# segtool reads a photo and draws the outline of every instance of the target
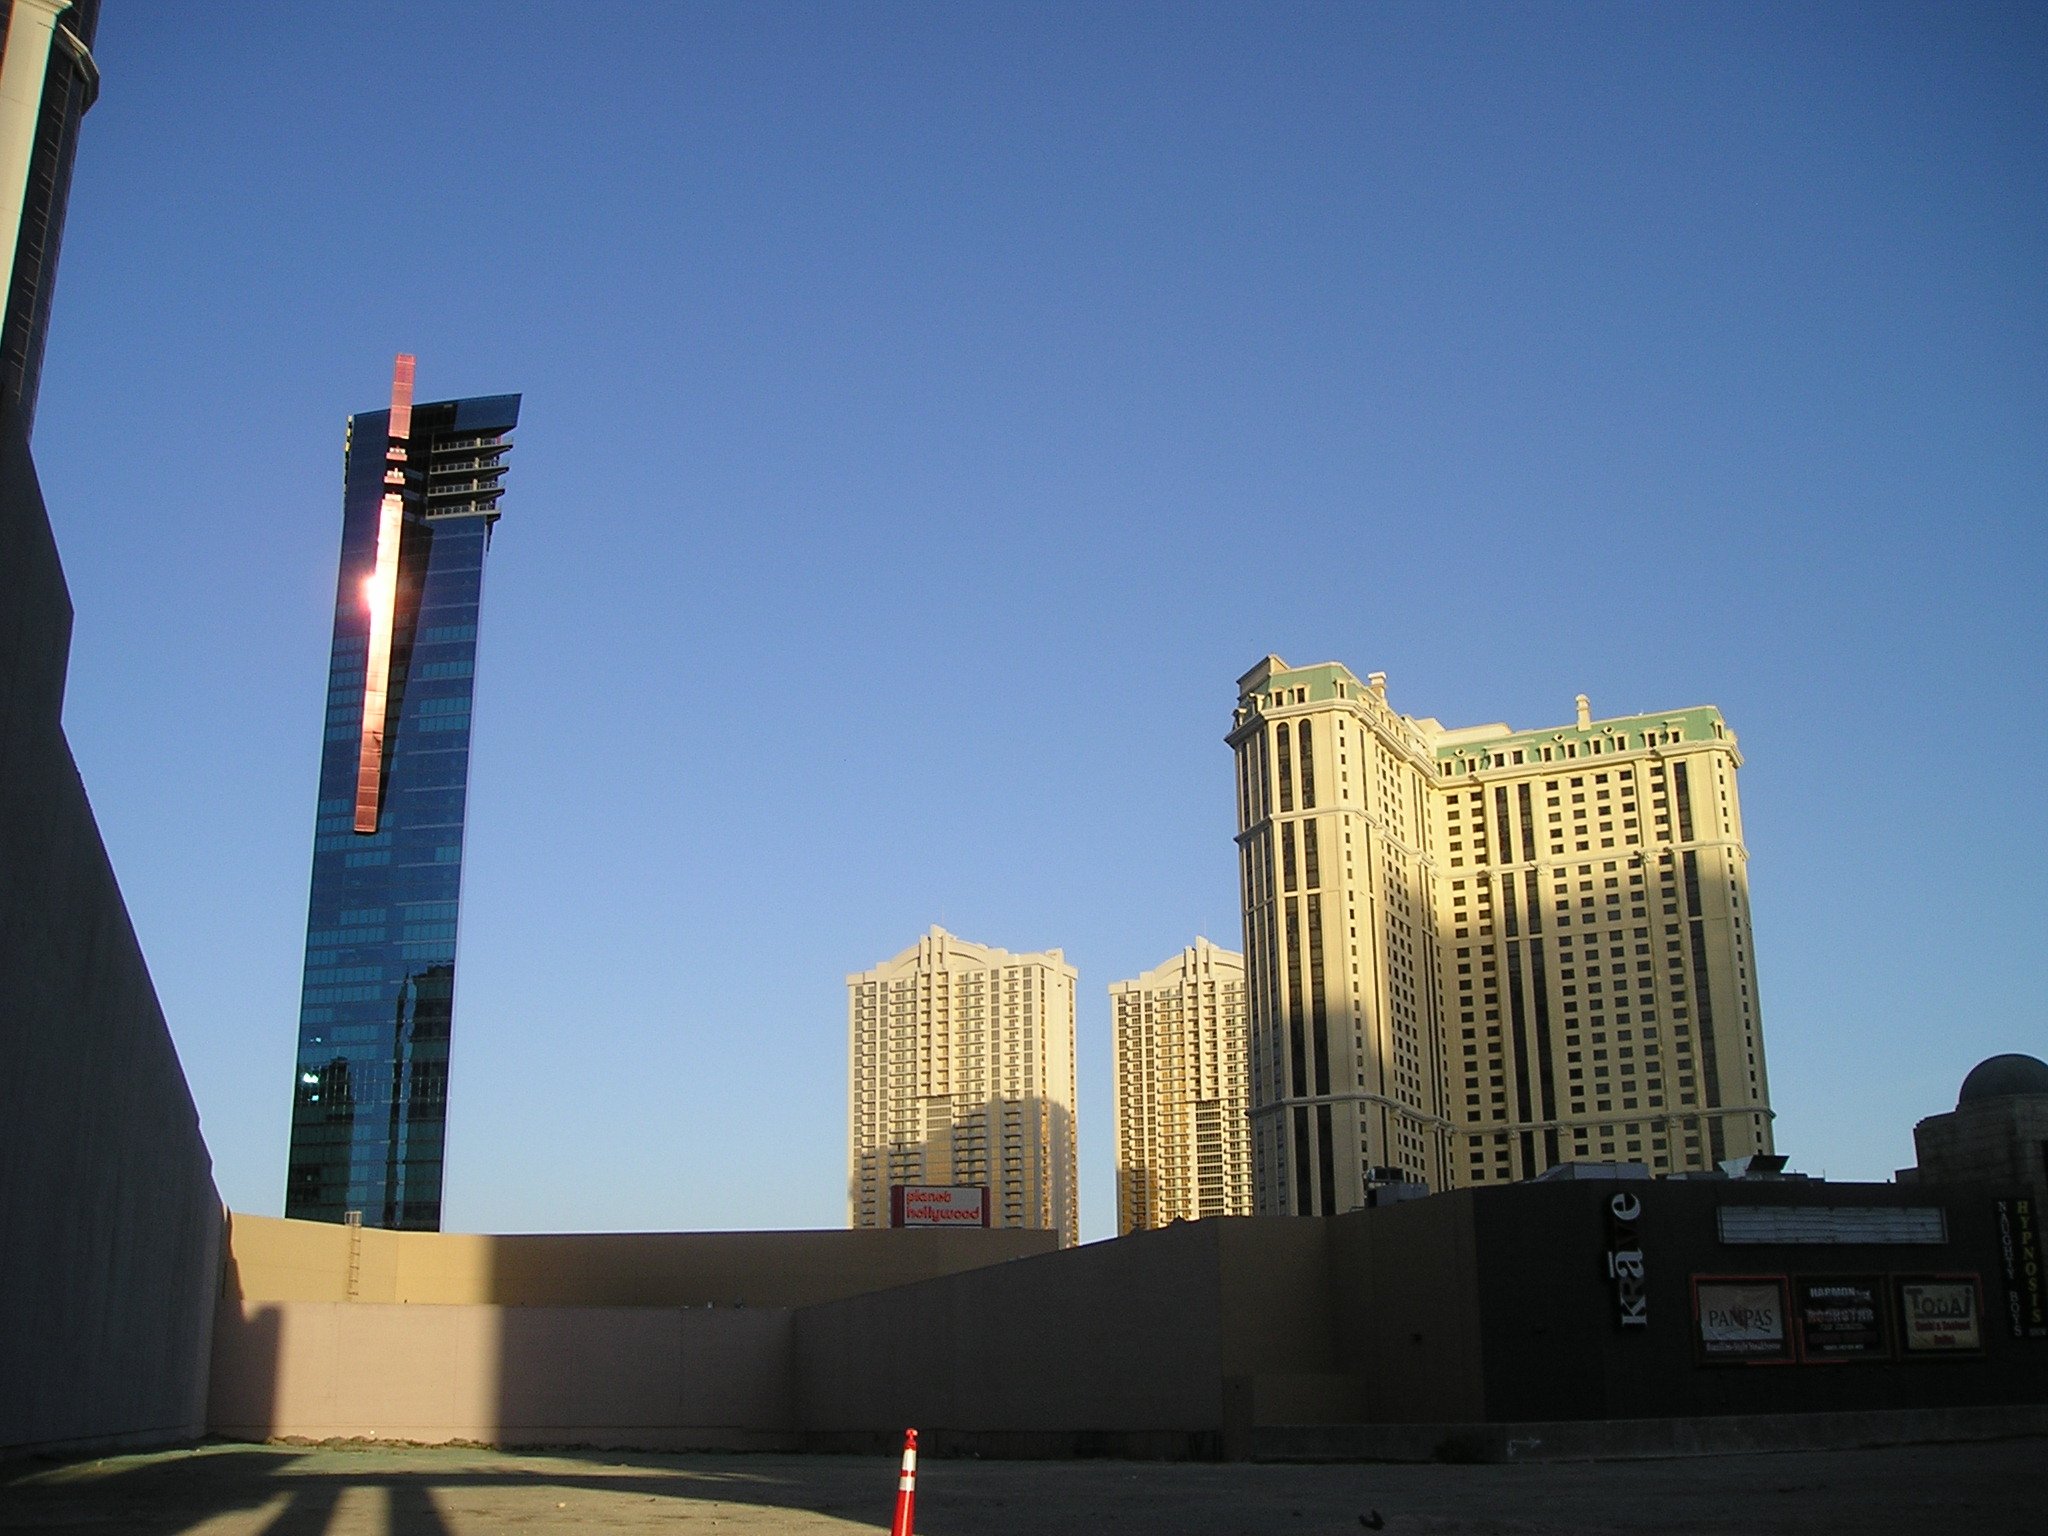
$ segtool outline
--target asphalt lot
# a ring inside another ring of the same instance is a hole
[[[1040,1536],[1101,1531],[1186,1536],[1456,1533],[1717,1533],[1881,1536],[1955,1532],[1983,1536],[2048,1536],[2048,1439],[1651,1461],[1506,1466],[1173,1464],[1108,1461],[1013,1462],[926,1459],[920,1473],[916,1530],[926,1536]],[[894,1458],[757,1455],[536,1454],[453,1448],[216,1446],[70,1463],[29,1462],[0,1465],[0,1531],[209,1536],[460,1536],[569,1532],[684,1532],[686,1536],[887,1531],[894,1498]]]

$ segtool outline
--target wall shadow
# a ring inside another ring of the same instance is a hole
[[[653,1454],[525,1454],[468,1449],[354,1447],[330,1449],[215,1445],[194,1450],[55,1467],[22,1463],[0,1467],[0,1529],[116,1528],[143,1536],[181,1536],[227,1517],[242,1516],[260,1536],[322,1536],[338,1522],[392,1536],[450,1536],[457,1530],[500,1530],[537,1522],[550,1528],[665,1528],[678,1521],[716,1521],[720,1505],[799,1512],[885,1530],[894,1500],[895,1458],[806,1458]],[[919,1530],[942,1533],[947,1524],[925,1518]]]
[[[225,1285],[217,1302],[210,1367],[206,1423],[210,1431],[253,1440],[268,1439],[279,1430],[278,1394],[283,1374],[283,1310],[275,1306],[244,1307],[238,1290]]]
[[[358,1439],[383,1442],[760,1450],[791,1449],[801,1432],[793,1404],[795,1309],[1053,1252],[1049,1231],[983,1230],[478,1235],[339,1229],[330,1224],[236,1215],[218,1297],[210,1428],[234,1438]]]

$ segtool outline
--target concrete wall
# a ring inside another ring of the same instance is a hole
[[[309,1302],[251,1303],[224,1299],[216,1328],[209,1421],[213,1433],[244,1439],[332,1437],[667,1449],[782,1448],[792,1445],[790,1315],[786,1309],[569,1308]]]
[[[221,1214],[198,1118],[60,723],[72,612],[39,489],[16,423],[0,420],[0,1064],[0,1454],[146,1444],[195,1437],[202,1429]]]
[[[1055,1455],[1110,1451],[1174,1455],[1218,1453],[1224,1414],[1218,1219],[1161,1230],[805,1309],[795,1318],[797,1418],[813,1445],[878,1446],[913,1424],[933,1449]]]
[[[1481,1356],[1479,1294],[1471,1197],[1460,1193],[1347,1214],[1330,1220],[1331,1285],[1336,1298],[1335,1362],[1357,1385],[1358,1422],[1461,1421],[1484,1417],[1484,1363]],[[1328,1420],[1264,1416],[1262,1423],[1308,1423]]]
[[[912,1423],[932,1447],[1018,1454],[1113,1453],[1214,1456],[1242,1446],[1255,1423],[1337,1423],[1358,1418],[1358,1383],[1333,1356],[1336,1322],[1325,1223],[1312,1219],[1216,1219],[1056,1253],[1051,1232],[873,1232],[599,1235],[534,1239],[384,1232],[234,1215],[214,1347],[211,1429],[255,1438],[353,1436],[678,1447],[741,1445],[895,1446]],[[891,1275],[922,1269],[916,1282],[889,1286]],[[1036,1255],[993,1264],[1021,1244]],[[822,1290],[836,1298],[796,1306]]]
[[[494,1236],[386,1231],[234,1214],[230,1226],[213,1347],[209,1427],[217,1434],[254,1439],[356,1437],[666,1448],[766,1448],[795,1444],[791,1307],[1055,1252],[1057,1233],[1025,1230],[852,1231]]]
[[[225,1293],[250,1301],[345,1301],[451,1305],[598,1307],[795,1307],[1054,1251],[1058,1234],[1041,1230],[840,1230],[776,1232],[493,1235],[387,1231],[233,1213],[230,1217]]]
[[[1325,1224],[1312,1218],[1215,1218],[1137,1234],[1051,1256],[803,1309],[796,1316],[796,1415],[809,1444],[879,1446],[911,1424],[937,1449],[1025,1455],[1124,1454],[1207,1457],[1241,1452],[1255,1423],[1342,1421],[1356,1416],[1357,1384],[1333,1359],[1334,1303],[1329,1281]]]
[[[892,1450],[908,1425],[938,1454],[1220,1456],[1334,1453],[1333,1425],[1431,1425],[1420,1446],[1468,1445],[1461,1426],[1948,1408],[2038,1402],[2048,1395],[2048,1342],[2002,1332],[1990,1190],[1717,1181],[1541,1184],[1470,1190],[1334,1218],[1217,1218],[795,1307],[534,1305],[544,1271],[553,1290],[681,1287],[690,1255],[755,1242],[817,1259],[846,1237],[921,1240],[927,1234],[731,1234],[547,1239],[496,1293],[491,1242],[430,1234],[362,1234],[359,1291],[412,1295],[416,1303],[224,1296],[215,1348],[213,1426],[224,1434],[658,1446],[776,1446]],[[1985,1350],[1973,1357],[1750,1366],[1701,1361],[1695,1350],[1690,1288],[1693,1275],[1880,1275],[1975,1272],[1986,1282]],[[1716,1213],[1723,1206],[1941,1207],[1948,1237],[1927,1243],[1823,1242],[1723,1243]],[[236,1217],[232,1276],[272,1276],[272,1288],[331,1288],[352,1236],[343,1229]],[[1608,1198],[1621,1187],[1643,1203],[1635,1234],[1647,1259],[1649,1326],[1623,1327],[1606,1265]],[[433,1287],[406,1272],[411,1247],[460,1258],[433,1285],[529,1304],[416,1304]],[[1656,1431],[1642,1443],[1675,1444],[1706,1431]],[[635,1282],[642,1261],[668,1277]]]
[[[1351,1299],[1343,1295],[1331,1266],[1330,1224],[1314,1218],[1221,1218],[1201,1224],[1213,1231],[1218,1260],[1220,1368],[1223,1374],[1225,1449],[1236,1455],[1249,1428],[1255,1424],[1348,1421],[1361,1416],[1359,1385],[1337,1356],[1336,1346]]]

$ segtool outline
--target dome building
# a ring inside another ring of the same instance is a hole
[[[2031,1055],[2012,1053],[1990,1057],[1973,1068],[1963,1081],[1955,1110],[1921,1120],[1914,1129],[1918,1166],[1913,1172],[1916,1180],[1934,1182],[1973,1182],[2026,1187],[2038,1197],[2048,1198],[2048,1064]]]

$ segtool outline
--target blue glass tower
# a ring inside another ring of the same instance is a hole
[[[367,1226],[439,1230],[473,678],[482,577],[520,401],[517,394],[412,405],[413,358],[399,357],[390,410],[351,416],[346,447],[344,519],[330,664],[285,1206],[287,1217],[339,1221],[355,1210]]]

